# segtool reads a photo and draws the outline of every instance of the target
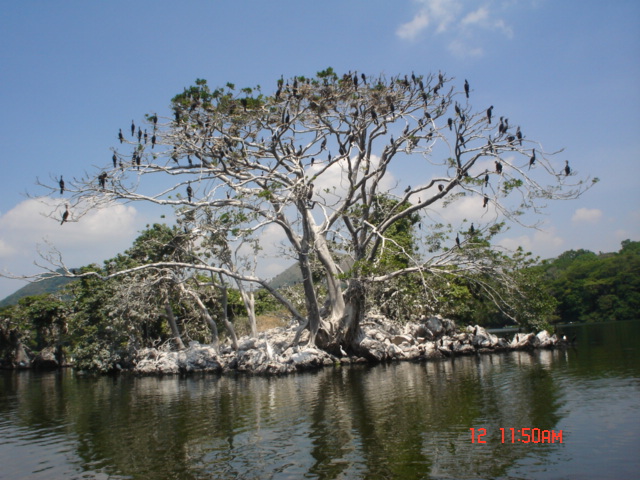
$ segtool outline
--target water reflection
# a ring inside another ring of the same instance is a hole
[[[638,397],[640,368],[623,347],[616,352],[599,353],[600,344],[584,347],[573,350],[556,350],[467,357],[417,364],[410,363],[336,368],[280,378],[237,376],[205,376],[184,378],[130,377],[77,377],[70,371],[51,373],[4,373],[0,385],[0,463],[11,468],[0,473],[0,478],[71,478],[89,474],[97,478],[244,478],[370,478],[553,478],[544,472],[575,464],[577,456],[593,447],[584,434],[586,416],[604,404],[613,405],[610,395],[613,390],[620,412],[608,427],[616,429],[615,448],[623,452],[638,439],[637,429],[622,432],[626,425],[639,426]],[[500,428],[564,430],[564,444],[520,443],[502,442]],[[485,444],[471,443],[470,428],[486,428]],[[584,348],[593,348],[600,361],[585,360]],[[602,441],[607,443],[607,426],[602,424]],[[604,343],[619,341],[615,335]],[[32,460],[37,450],[39,461]]]

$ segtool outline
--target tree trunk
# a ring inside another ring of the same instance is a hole
[[[197,294],[192,294],[193,297],[201,311],[212,333],[212,339],[211,343],[216,350],[218,350],[219,342],[217,325],[209,313],[207,308]]]
[[[228,296],[227,289],[224,283],[224,279],[221,273],[220,276],[220,288],[222,295],[221,304],[222,302],[222,320],[230,336],[234,350],[238,352],[238,345],[236,333],[232,323],[228,319],[227,308],[228,310]]]
[[[307,316],[309,324],[309,345],[312,346],[316,344],[316,336],[320,327],[320,314],[317,296],[316,294],[312,276],[312,271],[309,260],[307,251],[302,251],[299,256],[299,263],[303,279],[303,284],[305,295],[305,302],[307,310]]]
[[[309,346],[315,345],[316,340],[316,336],[320,327],[321,319],[319,306],[314,284],[312,270],[309,257],[311,247],[310,243],[311,239],[316,240],[318,236],[317,231],[313,226],[314,222],[305,201],[298,202],[298,208],[302,216],[303,235],[298,256],[298,261],[302,275],[306,306],[309,325]]]
[[[244,305],[247,311],[248,318],[251,331],[251,336],[255,338],[258,336],[257,327],[257,322],[255,312],[255,300],[253,292],[247,292],[242,284],[239,280],[235,280],[237,285]]]
[[[334,306],[331,317],[323,320],[321,329],[318,331],[317,342],[318,346],[331,353],[338,354],[341,347],[346,350],[358,351],[358,342],[361,336],[360,324],[364,316],[365,306],[365,300],[364,287],[360,281],[356,279],[351,279],[340,303],[340,307]]]
[[[173,311],[169,302],[165,300],[165,310],[167,317],[168,322],[172,332],[174,342],[179,350],[185,349],[185,346],[182,340],[176,321]]]

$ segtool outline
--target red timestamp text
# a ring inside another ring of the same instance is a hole
[[[545,430],[537,428],[500,428],[502,443],[563,443],[562,430]],[[471,434],[471,443],[488,443],[484,437],[488,434],[486,428],[470,428]]]

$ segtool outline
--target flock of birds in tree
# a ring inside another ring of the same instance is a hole
[[[132,120],[130,128],[131,137],[138,142],[131,158],[131,165],[139,170],[142,163],[142,152],[150,140],[152,151],[157,144],[157,115],[153,115],[148,118],[154,128],[150,139],[146,128],[144,131]],[[509,146],[522,146],[523,135],[519,125],[514,134],[510,134],[509,118],[499,117],[498,133],[496,138],[505,138]],[[275,99],[279,101],[285,92],[295,99],[300,99],[304,94],[296,76],[291,84],[285,83],[282,75],[277,84]],[[419,119],[421,127],[432,119],[426,108],[428,98],[422,78],[411,74],[411,80],[420,90],[420,95],[425,103],[425,119]],[[349,73],[342,76],[343,84],[350,82],[357,91],[361,83],[367,86],[367,78],[365,74]],[[234,146],[227,137],[223,136],[223,143],[214,151],[214,155],[222,164],[222,159],[231,153]],[[302,145],[296,150],[291,142],[291,146],[284,144],[283,149],[287,155],[303,156]],[[113,168],[124,170],[125,164],[115,150],[112,156]],[[431,91],[435,97],[446,82],[441,72],[438,76],[438,82]],[[461,125],[466,121],[465,113],[456,101],[454,109]],[[392,97],[386,96],[386,111],[395,114],[396,106]],[[102,172],[97,178],[101,190],[105,192],[108,173]],[[406,74],[403,79],[399,77],[391,80],[391,86],[395,82],[407,88],[411,85]],[[367,110],[374,123],[378,124],[379,114],[373,104]],[[459,153],[460,146],[467,147],[462,133],[457,132],[456,152]],[[285,108],[282,113],[282,124],[288,128],[291,120],[289,111]],[[184,111],[174,107],[176,126],[183,120]],[[186,190],[188,203],[192,203],[194,191],[189,181]],[[494,108],[492,104],[486,111],[486,121],[491,126]],[[529,158],[528,169],[536,164],[536,151],[534,147]],[[503,165],[499,160],[495,160],[495,174],[503,175]],[[468,100],[470,93],[469,81],[465,79],[463,87],[465,96]],[[179,165],[179,157],[177,147],[175,146],[170,158]],[[306,199],[310,203],[313,193],[312,183],[305,193]],[[60,224],[66,223],[69,217],[69,209],[67,204]],[[489,152],[494,153],[494,140],[489,136],[487,146]],[[66,188],[62,175],[59,181],[60,193],[62,196]],[[127,140],[120,128],[117,137],[121,145]],[[345,144],[339,144],[339,153],[343,156],[348,154]],[[572,173],[567,159],[563,172],[566,177]],[[490,198],[484,193],[482,199],[484,209],[489,205]],[[451,132],[456,122],[450,116],[447,120],[448,127]],[[489,172],[485,172],[483,187],[487,188],[489,183]],[[240,99],[244,112],[248,107],[248,99]],[[320,152],[326,150],[326,136],[322,141]],[[395,140],[391,134],[389,148],[395,148]],[[198,153],[194,152],[204,166],[209,166]],[[188,110],[192,113],[198,102],[193,102]],[[196,122],[202,127],[210,127],[200,120]],[[328,150],[327,161],[330,162],[334,159]],[[313,156],[310,160],[310,165],[314,165],[317,159]],[[444,186],[439,183],[438,188],[441,194],[444,190]],[[194,166],[191,157],[187,155],[189,165]],[[460,247],[460,239],[456,235],[456,245]],[[328,87],[328,79],[324,78],[324,86]],[[353,115],[357,118],[358,112],[357,107]],[[443,98],[441,108],[445,108],[445,102]],[[411,187],[407,187],[406,193],[411,192]],[[233,113],[234,108],[233,104],[229,113]],[[473,223],[469,231],[474,232]],[[408,124],[403,135],[408,131]],[[275,148],[272,140],[271,149]],[[464,176],[468,176],[468,172],[464,172]],[[350,143],[349,137],[346,144]]]

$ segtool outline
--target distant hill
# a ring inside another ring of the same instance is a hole
[[[295,263],[289,267],[279,274],[274,277],[268,282],[271,287],[276,289],[296,284],[302,282],[302,276],[298,265],[299,264]]]
[[[268,282],[270,286],[276,289],[293,285],[302,282],[302,275],[298,264],[296,262]],[[347,256],[343,256],[341,261],[339,262],[339,266],[342,270],[346,270],[350,268],[353,262]]]
[[[66,285],[74,280],[72,279],[61,277],[57,277],[33,283],[29,283],[4,299],[0,303],[0,308],[17,304],[20,299],[29,296],[48,294],[52,294],[56,293]]]

